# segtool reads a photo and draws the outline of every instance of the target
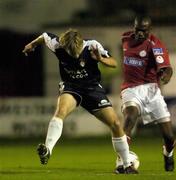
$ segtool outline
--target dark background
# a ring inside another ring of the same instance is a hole
[[[43,69],[43,58],[42,47],[37,47],[38,49],[36,54],[36,52],[30,53],[32,54],[28,55],[33,57],[25,57],[22,51],[25,44],[33,39],[38,35],[36,34],[27,34],[19,33],[11,30],[0,30],[0,37],[1,41],[0,46],[1,51],[0,70],[0,96],[2,97],[23,96],[42,96],[44,90],[43,86],[44,82]]]

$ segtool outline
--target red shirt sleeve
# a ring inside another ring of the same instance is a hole
[[[156,62],[157,67],[157,71],[158,71],[162,68],[166,67],[170,67],[170,63],[168,51],[165,46],[159,39],[152,35],[151,36],[151,40],[152,52]]]

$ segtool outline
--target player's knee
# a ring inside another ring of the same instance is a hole
[[[129,106],[128,108],[127,106],[123,112],[125,117],[129,119],[130,117],[132,120],[137,118],[139,115],[139,111],[137,107],[133,106]]]
[[[63,119],[67,116],[68,112],[66,108],[64,107],[60,107],[56,112],[56,114],[55,115],[60,118]]]
[[[121,127],[120,122],[116,120],[116,121],[113,122],[110,127],[113,132],[119,131]]]
[[[130,111],[132,112],[128,112],[124,114],[125,121],[136,122],[137,119],[139,115],[137,111]]]

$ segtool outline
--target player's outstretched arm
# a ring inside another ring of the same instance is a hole
[[[97,45],[95,49],[92,45],[91,52],[91,54],[92,58],[100,62],[109,67],[111,67],[115,68],[117,65],[117,64],[116,60],[112,57],[103,57],[99,51],[98,48],[98,47]]]
[[[44,39],[43,35],[41,35],[26,45],[25,46],[22,52],[23,52],[27,57],[29,52],[30,54],[30,52],[35,50],[35,46],[36,48],[39,44],[40,45],[44,44]]]

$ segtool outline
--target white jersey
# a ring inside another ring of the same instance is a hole
[[[137,103],[139,110],[140,114],[142,118],[144,124],[146,124],[152,122],[161,122],[170,121],[170,114],[168,110],[167,105],[165,102],[165,101],[157,84],[155,83],[147,83],[149,84],[140,85],[135,87],[129,88],[126,89],[121,92],[122,102],[122,112],[124,108],[124,107],[131,106],[135,106]]]

